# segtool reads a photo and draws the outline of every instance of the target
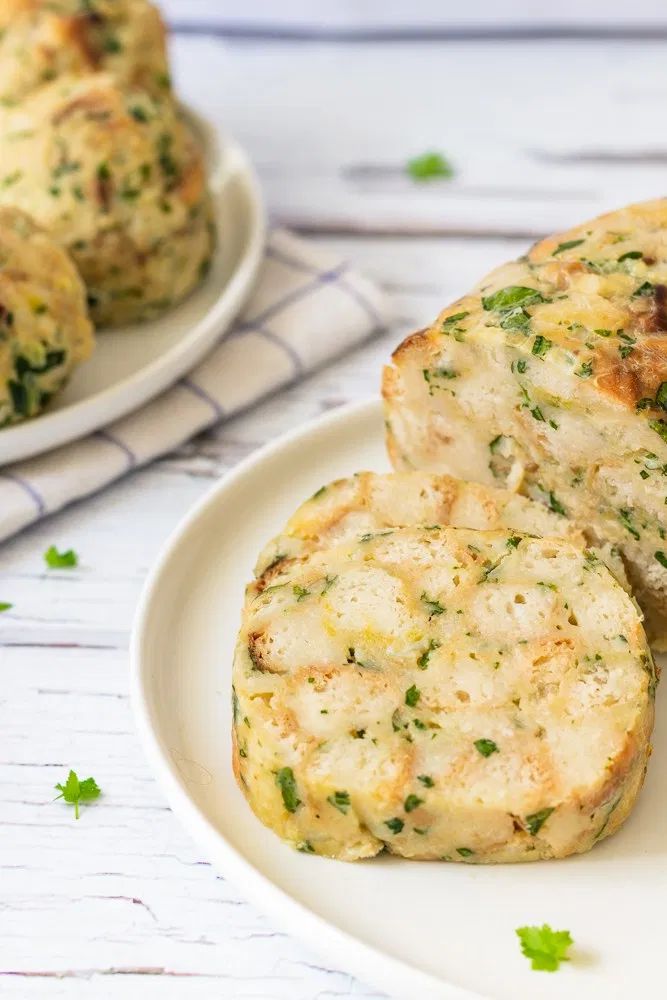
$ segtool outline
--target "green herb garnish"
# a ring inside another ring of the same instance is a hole
[[[483,757],[487,758],[495,752],[499,752],[499,749],[497,745],[492,739],[482,738],[474,741],[474,746]]]
[[[284,805],[288,812],[294,813],[302,801],[298,798],[296,782],[292,768],[288,767],[283,767],[276,772],[276,783],[280,788]]]
[[[78,557],[75,551],[71,549],[61,552],[52,544],[44,554],[44,560],[49,568],[71,568],[78,566]]]
[[[398,817],[395,817],[385,822],[385,824],[393,834],[397,834],[401,832],[404,826],[404,821]]]
[[[337,791],[327,797],[327,801],[335,808],[343,814],[347,814],[348,809],[351,805],[349,793],[346,791]]]
[[[420,798],[414,794],[409,794],[405,800],[404,805],[405,813],[409,813],[423,804],[424,800]]]
[[[405,704],[411,707],[415,707],[420,700],[421,692],[414,684],[405,691]]]
[[[81,781],[73,770],[70,770],[65,784],[58,783],[55,787],[60,793],[56,798],[56,800],[61,798],[69,804],[73,804],[75,809],[75,818],[79,820],[79,803],[89,801],[96,799],[100,796],[101,791],[94,778],[90,777]]]
[[[538,833],[546,821],[553,812],[555,807],[547,807],[537,812],[529,815],[525,817],[525,822],[529,833],[534,836]]]
[[[414,180],[419,182],[437,179],[449,179],[453,177],[455,172],[450,162],[440,153],[436,151],[429,151],[408,161],[406,168],[408,175]]]
[[[554,251],[553,250],[552,256],[556,256],[560,253],[578,246],[584,243],[586,241],[582,238],[583,239],[575,239],[566,241],[558,245]]]
[[[522,953],[531,961],[532,970],[555,972],[562,961],[569,961],[567,953],[573,942],[569,931],[553,931],[547,923],[541,926],[527,926],[516,929],[516,933],[520,940]]]

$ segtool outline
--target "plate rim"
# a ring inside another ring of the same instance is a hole
[[[129,648],[130,666],[130,702],[136,730],[154,776],[178,820],[216,868],[231,881],[261,910],[280,922],[293,936],[306,942],[313,952],[327,955],[362,980],[378,986],[394,996],[398,985],[402,996],[414,996],[416,990],[426,1000],[487,1000],[491,998],[447,982],[381,950],[340,929],[283,890],[238,851],[214,825],[189,795],[179,779],[178,770],[161,743],[150,707],[150,666],[143,653],[147,627],[162,581],[172,559],[200,518],[205,517],[228,490],[272,456],[303,438],[345,423],[381,412],[382,402],[378,396],[348,403],[290,430],[253,452],[225,474],[199,499],[174,528],[162,545],[141,590],[133,623]]]
[[[61,409],[40,414],[30,420],[0,430],[0,450],[9,447],[9,457],[0,456],[0,470],[16,462],[21,462],[79,440],[136,411],[153,400],[196,366],[215,345],[226,336],[248,297],[258,274],[267,238],[268,224],[263,194],[257,173],[248,153],[235,137],[185,103],[179,105],[196,131],[200,132],[212,155],[212,162],[207,173],[214,199],[222,193],[215,187],[222,182],[221,158],[229,158],[234,165],[234,173],[242,185],[250,216],[245,247],[219,296],[193,329],[205,323],[211,328],[194,353],[190,353],[191,336],[180,339],[166,354],[154,357],[147,365],[93,394]],[[222,332],[216,332],[221,312],[230,316]],[[98,415],[86,415],[86,411],[100,408]]]

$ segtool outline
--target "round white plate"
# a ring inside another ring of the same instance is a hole
[[[659,718],[653,762],[635,813],[619,833],[584,856],[561,861],[490,867],[406,861],[385,856],[351,865],[294,852],[258,823],[235,784],[230,764],[230,709],[231,661],[244,590],[258,550],[303,499],[329,480],[362,469],[386,470],[380,404],[374,401],[342,409],[275,442],[240,465],[206,496],[171,538],[145,588],[132,644],[133,702],[140,734],[171,806],[214,865],[278,922],[335,962],[395,996],[409,998],[530,1000],[622,1000],[663,996],[664,907],[667,890],[667,791],[663,758],[667,753],[667,725]],[[575,940],[571,961],[554,974],[532,971],[519,949],[515,927],[547,922],[555,929],[569,929]]]
[[[21,424],[0,430],[0,464],[22,460],[84,436],[136,409],[160,393],[193,367],[226,332],[240,310],[254,282],[261,259],[265,236],[264,210],[256,176],[245,151],[229,136],[219,137],[214,129],[188,109],[186,113],[205,145],[218,237],[218,242],[211,269],[204,283],[179,305],[153,321],[98,333],[96,350],[90,360],[77,369],[65,390],[57,395],[42,415]]]

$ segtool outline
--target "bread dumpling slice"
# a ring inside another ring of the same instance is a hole
[[[463,481],[452,476],[417,472],[387,473],[360,472],[350,477],[337,480],[321,488],[298,508],[281,533],[265,547],[257,562],[256,576],[273,572],[282,561],[389,528],[422,525],[438,525],[488,530],[508,528],[534,535],[563,537],[580,546],[585,547],[584,535],[573,523],[556,511],[507,489]],[[621,557],[610,545],[598,552],[624,588],[629,589]]]
[[[241,788],[259,819],[299,850],[347,860],[371,857],[384,850],[409,858],[486,863],[558,858],[586,850],[615,831],[628,816],[643,782],[654,715],[655,670],[636,606],[599,559],[565,539],[539,539],[507,530],[483,531],[431,526],[388,529],[284,562],[271,577],[249,585],[233,667],[234,769]]]
[[[507,486],[551,506],[584,528],[590,543],[607,542],[619,548],[656,648],[667,648],[667,218],[667,198],[625,207],[537,243],[525,256],[497,268],[466,296],[445,309],[430,328],[411,335],[396,351],[383,379],[389,450],[395,468],[447,473],[488,485]]]

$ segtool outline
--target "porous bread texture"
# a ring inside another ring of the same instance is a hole
[[[55,240],[70,251],[86,283],[92,318],[100,325],[118,325],[154,317],[186,296],[202,279],[210,262],[214,238],[202,150],[171,100],[159,101],[143,91],[121,90],[110,75],[96,74],[80,78],[68,77],[39,89],[16,108],[0,111],[0,140],[3,152],[0,168],[0,204],[19,208],[31,214]]]
[[[587,850],[617,829],[630,812],[644,776],[653,721],[655,670],[637,609],[600,560],[565,539],[538,539],[506,530],[484,531],[432,526],[384,530],[280,563],[268,581],[265,576],[248,587],[234,663],[234,769],[241,788],[259,819],[299,850],[350,860],[372,856],[385,849],[405,857],[478,863],[556,858]]]
[[[19,103],[26,96],[45,84],[66,75],[81,75],[101,71],[112,73],[121,87],[140,88],[161,97],[171,93],[164,24],[157,8],[146,0],[2,0],[0,7],[0,99],[4,105]]]
[[[93,330],[87,312],[85,287],[69,255],[20,211],[0,208],[0,428],[38,414],[50,399],[65,383],[76,366],[91,354],[93,346]]]
[[[484,484],[505,485],[543,503],[581,527],[591,543],[607,542],[620,550],[656,649],[667,645],[667,547],[665,518],[667,489],[667,200],[661,199],[621,209],[536,244],[526,256],[492,271],[473,291],[443,311],[432,327],[409,336],[394,354],[383,383],[390,456],[395,468],[444,472]]]
[[[388,528],[427,525],[436,525],[490,530],[508,528],[534,535],[563,537],[582,547],[586,545],[583,533],[571,522],[537,502],[506,489],[463,481],[448,475],[416,472],[390,473],[359,472],[352,476],[329,483],[319,489],[297,509],[278,536],[266,545],[259,557],[255,569],[256,577],[275,570],[282,561],[345,542]],[[610,546],[604,546],[597,551],[616,578],[626,590],[630,589],[620,555]]]

